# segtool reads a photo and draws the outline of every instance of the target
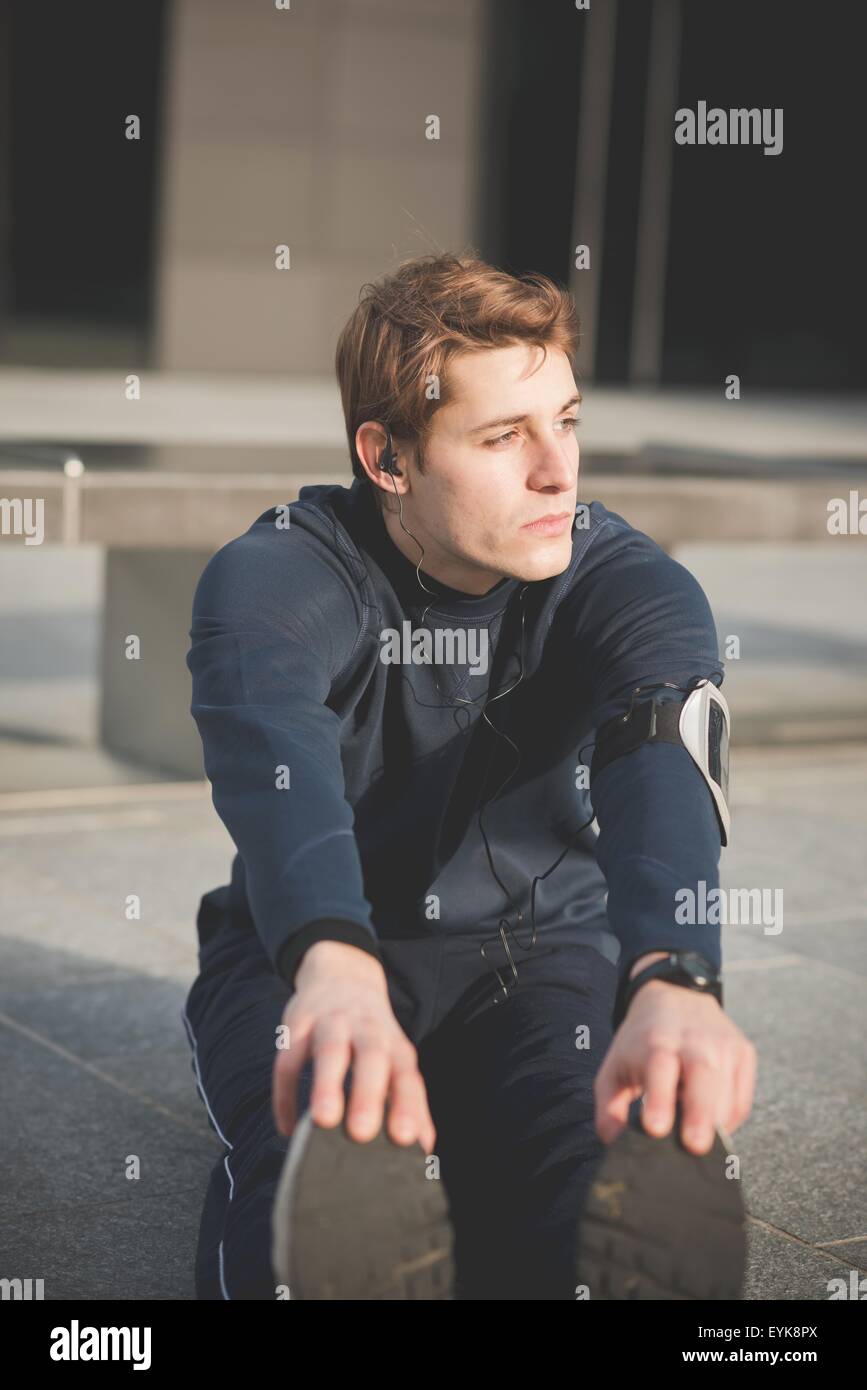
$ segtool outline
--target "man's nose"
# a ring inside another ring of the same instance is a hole
[[[562,446],[557,440],[540,444],[538,452],[533,462],[530,481],[535,488],[554,487],[565,492],[576,484],[579,465],[579,458],[568,458]]]

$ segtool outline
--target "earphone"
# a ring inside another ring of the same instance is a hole
[[[394,449],[391,432],[388,426],[383,426],[387,437],[387,442],[386,447],[383,451],[384,456],[387,452],[387,457],[384,462],[381,458],[377,465],[381,470],[385,471],[394,476],[402,476],[400,469],[397,466],[397,453]],[[398,494],[396,488],[394,493]]]
[[[505,740],[517,755],[517,762],[512,770],[493,794],[485,799],[478,810],[478,825],[484,842],[489,868],[495,880],[517,915],[517,925],[523,921],[523,912],[516,905],[510,892],[497,873],[482,820],[482,815],[488,804],[497,797],[519,769],[521,762],[521,752],[515,743],[492,723],[486,714],[487,706],[515,689],[524,680],[524,634],[525,622],[524,597],[528,585],[524,584],[520,590],[521,624],[520,673],[517,680],[505,690],[487,699],[479,712],[494,733]],[[544,873],[533,878],[530,890],[530,905],[532,932],[530,943],[526,946],[519,940],[506,917],[500,917],[498,935],[484,940],[480,947],[482,958],[489,963],[484,947],[492,942],[499,942],[503,947],[511,969],[513,984],[517,982],[518,971],[507,940],[507,935],[525,952],[530,951],[536,942],[535,901],[536,884],[555,870],[573,845],[572,841],[592,824],[595,814],[570,836],[570,841],[558,858]],[[390,428],[382,423],[386,436],[386,445],[377,466],[393,478],[402,474],[397,465],[397,453],[394,447]],[[394,491],[398,499],[400,526],[420,549],[421,555],[416,568],[416,578],[421,588],[435,600],[438,596],[420,580],[421,563],[424,557],[424,548],[403,522],[401,497],[393,482]],[[502,995],[495,996],[495,1002],[508,997],[510,987],[503,979],[497,967],[492,966],[502,989]],[[477,701],[458,698],[457,705],[447,700],[445,708],[458,708],[460,704],[476,704]],[[422,625],[433,603],[429,603],[425,608],[420,621]],[[434,685],[439,695],[445,697],[434,675]]]

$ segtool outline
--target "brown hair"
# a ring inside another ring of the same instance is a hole
[[[355,447],[355,432],[365,420],[378,420],[389,427],[395,440],[408,440],[423,449],[435,412],[452,398],[445,367],[455,353],[527,343],[563,349],[572,363],[581,334],[574,298],[543,274],[529,274],[518,278],[493,267],[474,256],[435,253],[405,261],[396,271],[362,287],[358,304],[341,333],[336,347],[335,368],[340,388],[354,477],[366,478]],[[431,376],[437,378],[439,395],[431,399],[427,395]]]

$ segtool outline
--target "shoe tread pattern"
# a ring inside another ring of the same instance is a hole
[[[633,1122],[607,1149],[596,1172],[581,1219],[576,1283],[587,1286],[591,1300],[735,1300],[740,1299],[746,1258],[745,1218],[739,1179],[725,1177],[726,1151],[718,1135],[709,1153],[699,1156],[686,1150],[677,1136],[680,1117],[669,1136],[653,1137]]]
[[[375,1139],[362,1143],[348,1137],[342,1124],[330,1129],[313,1124],[299,1167],[289,1205],[290,1239],[290,1297],[305,1300],[440,1300],[454,1297],[453,1232],[442,1180],[425,1176],[426,1158],[417,1142],[404,1147],[393,1142],[383,1129]]]

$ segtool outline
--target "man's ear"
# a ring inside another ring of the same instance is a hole
[[[355,444],[360,466],[366,479],[377,492],[405,491],[404,468],[399,455],[406,445],[392,436],[392,448],[399,471],[395,476],[380,466],[390,459],[387,433],[381,422],[374,420],[363,421],[356,431]],[[396,478],[396,485],[391,481]]]

